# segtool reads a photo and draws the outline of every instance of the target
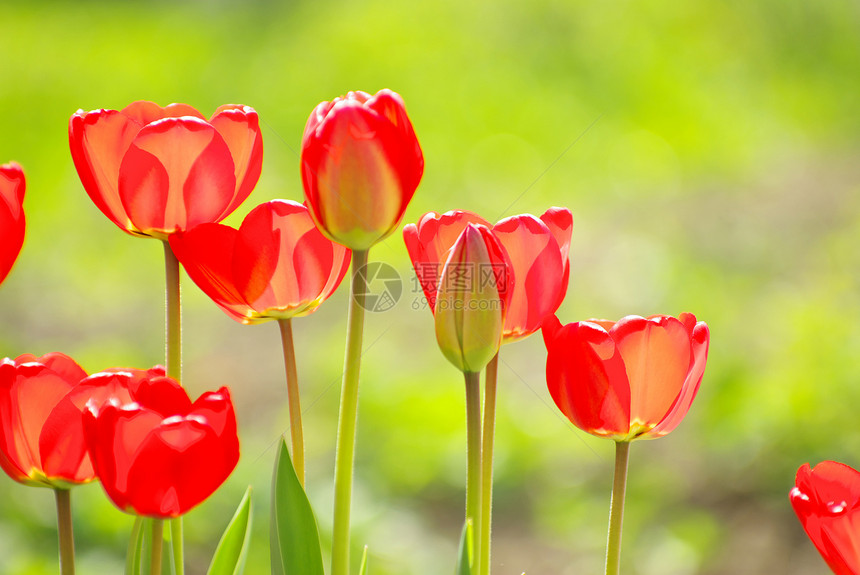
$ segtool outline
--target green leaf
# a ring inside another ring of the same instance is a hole
[[[369,547],[365,546],[363,551],[361,563],[360,568],[359,575],[366,575],[367,569],[367,560],[368,548]]]
[[[318,529],[311,505],[299,481],[291,461],[285,440],[282,437],[276,461],[272,487],[271,523],[270,530],[270,544],[272,575],[325,575]]]
[[[245,563],[251,538],[251,526],[253,515],[251,503],[251,485],[246,491],[233,517],[225,530],[217,547],[208,571],[208,575],[241,575],[244,571]]]
[[[464,525],[460,541],[459,554],[459,559],[456,572],[456,575],[472,575],[473,549],[473,531],[471,519],[467,519]]]

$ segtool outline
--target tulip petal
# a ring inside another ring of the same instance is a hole
[[[560,248],[560,254],[563,264],[563,273],[559,298],[554,309],[558,309],[565,297],[568,287],[570,270],[569,261],[569,253],[572,234],[573,218],[570,210],[566,208],[552,207],[543,214],[540,218],[547,226],[555,238]]]
[[[493,226],[493,232],[507,251],[512,268],[518,280],[513,290],[511,305],[507,313],[505,324],[505,341],[516,341],[537,331],[546,317],[554,313],[561,301],[564,275],[564,264],[557,241],[547,226],[536,217],[526,214],[505,219]]]
[[[558,327],[549,319],[545,327],[548,353],[546,372],[548,388],[555,403],[574,425],[591,434],[612,438],[623,438],[628,434],[631,405],[630,389],[622,357],[612,337],[600,326],[587,322],[579,322]]]
[[[674,317],[662,316],[647,319],[637,316],[629,316],[617,322],[610,332],[615,341],[625,364],[630,386],[631,399],[630,416],[631,432],[637,435],[650,431],[665,418],[681,393],[693,358],[690,336],[683,323]]]
[[[703,322],[696,322],[696,318],[691,314],[681,314],[680,319],[688,330],[692,347],[693,361],[678,397],[674,404],[663,420],[648,435],[655,437],[663,436],[674,430],[687,414],[697,393],[704,374],[708,352],[710,335],[708,326]]]
[[[229,148],[215,128],[202,120],[190,117],[163,119],[150,124],[140,130],[123,158],[119,174],[119,196],[130,220],[137,229],[149,235],[164,237],[179,230],[203,223],[217,221],[233,198],[235,190],[234,166]]]
[[[225,225],[213,223],[206,223],[195,227],[188,231],[171,234],[169,239],[172,250],[182,264],[192,281],[226,313],[236,321],[244,321],[254,312],[236,286],[233,276],[233,257],[236,238],[238,234],[237,230]]]
[[[236,189],[233,199],[227,206],[219,219],[225,217],[234,211],[251,193],[260,177],[261,172],[263,151],[262,138],[257,112],[248,106],[234,105],[226,105],[218,108],[209,123],[217,130],[224,139],[230,151],[233,160]]]
[[[85,190],[93,202],[112,222],[125,231],[130,231],[131,224],[125,207],[120,199],[118,183],[121,163],[132,141],[145,124],[116,110],[98,110],[90,112],[79,111],[70,118],[69,133],[70,149],[75,166]]]
[[[435,304],[438,282],[451,250],[460,235],[469,223],[491,228],[491,224],[476,214],[461,210],[453,210],[440,215],[435,212],[429,212],[422,217],[417,224],[410,224],[404,227],[404,240],[417,277],[431,310],[435,313]]]

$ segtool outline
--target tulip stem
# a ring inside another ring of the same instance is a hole
[[[290,318],[278,320],[281,335],[286,375],[291,436],[291,452],[293,464],[300,483],[304,487],[305,479],[304,448],[302,419],[294,343]]]
[[[58,524],[59,548],[61,575],[74,575],[75,571],[75,558],[73,528],[71,509],[70,490],[66,489],[55,489]]]
[[[486,367],[485,376],[485,388],[483,410],[483,427],[481,461],[481,529],[480,554],[482,570],[481,575],[488,575],[491,571],[490,563],[491,531],[492,495],[493,485],[493,460],[496,404],[496,389],[498,365],[498,352]]]
[[[481,503],[481,480],[482,472],[481,449],[481,417],[480,394],[480,372],[464,372],[466,393],[467,437],[467,463],[466,512],[466,521],[471,520],[473,527],[473,563],[471,573],[480,574],[481,559],[480,546],[482,540]]]
[[[166,375],[181,383],[181,357],[182,353],[181,336],[181,300],[179,262],[172,250],[168,241],[164,241],[166,284]]]
[[[162,560],[163,534],[164,520],[162,519],[152,519],[151,556],[150,575],[161,575]]]
[[[362,345],[365,303],[367,284],[364,268],[368,260],[368,250],[352,250],[352,277],[347,329],[347,338],[338,425],[335,468],[335,484],[331,575],[349,575],[349,556],[350,550],[349,531],[357,417],[360,362]]]
[[[606,566],[606,575],[618,575],[620,570],[621,541],[624,505],[625,499],[630,442],[626,441],[616,441],[616,454],[613,487],[610,504],[610,514],[607,547]]]
[[[180,264],[170,246],[169,241],[164,240],[166,290],[166,337],[166,375],[181,383],[182,359],[181,325],[181,303]],[[170,521],[171,536],[170,540],[171,554],[175,575],[183,575],[184,571],[183,517],[176,517]]]

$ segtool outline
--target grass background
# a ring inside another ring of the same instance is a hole
[[[147,366],[163,361],[163,270],[161,246],[120,233],[86,198],[68,153],[67,122],[76,109],[120,108],[137,99],[189,103],[207,114],[228,101],[254,106],[263,122],[265,157],[262,178],[249,200],[227,221],[235,225],[255,204],[275,198],[302,199],[298,152],[303,125],[315,104],[351,90],[395,89],[403,96],[425,154],[426,173],[403,222],[431,210],[470,209],[491,220],[564,204],[575,216],[570,289],[558,316],[563,320],[692,311],[712,327],[711,356],[699,396],[684,423],[664,440],[633,444],[622,563],[628,575],[825,574],[826,567],[796,521],[786,498],[798,466],[828,458],[860,466],[860,329],[860,249],[860,6],[853,0],[664,1],[505,0],[228,2],[216,1],[0,2],[0,162],[18,160],[27,171],[27,240],[15,269],[0,290],[0,355],[64,351],[92,372],[111,366]],[[401,271],[405,293],[395,309],[367,317],[353,519],[356,550],[368,543],[373,575],[451,573],[462,515],[466,451],[462,382],[436,348],[430,314],[410,306],[418,297],[402,238],[396,233],[370,253]],[[601,571],[613,446],[576,430],[556,411],[545,388],[543,344],[537,336],[502,349],[497,443],[494,572],[568,575]],[[244,456],[225,487],[186,518],[189,575],[204,573],[218,536],[248,483],[255,487],[256,531],[246,574],[268,573],[267,504],[274,442],[288,424],[276,326],[240,327],[222,313],[185,278],[184,382],[193,395],[228,384],[238,407]],[[326,540],[330,527],[334,438],[345,325],[345,286],[315,314],[294,322],[307,429],[309,489]],[[56,574],[55,523],[51,494],[0,478],[0,575]],[[79,573],[119,573],[131,519],[111,507],[95,484],[74,490]]]

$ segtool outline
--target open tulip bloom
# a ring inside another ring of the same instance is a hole
[[[314,225],[306,207],[293,201],[276,200],[256,206],[245,218],[238,230],[222,224],[203,224],[170,237],[170,246],[193,281],[231,318],[245,324],[284,319],[310,314],[337,289],[348,270],[350,251],[324,237]]]
[[[251,107],[237,105],[220,106],[209,120],[186,104],[172,104],[163,108],[149,101],[137,101],[120,111],[103,109],[86,112],[80,110],[70,118],[69,139],[72,157],[84,188],[97,207],[114,223],[129,234],[164,239],[170,234],[202,223],[219,221],[234,211],[252,191],[260,175],[262,160],[262,139],[257,114]]]
[[[649,317],[629,316],[618,321],[592,320],[562,325],[554,315],[544,323],[543,334],[548,353],[546,371],[549,392],[562,413],[576,426],[590,434],[616,440],[616,463],[611,503],[606,575],[615,575],[619,572],[621,533],[629,449],[631,440],[660,437],[672,431],[686,415],[698,390],[705,369],[710,335],[708,325],[685,312],[677,318],[663,315]]]
[[[860,520],[860,472],[844,464],[832,461],[824,461],[812,468],[806,463],[798,469],[795,486],[790,493],[790,502],[805,531],[835,575],[860,575],[860,530],[857,525]]]
[[[160,519],[180,516],[205,500],[226,480],[238,462],[239,448],[234,409],[227,388],[205,393],[193,403],[180,385],[169,377],[139,378],[130,373],[111,374],[114,379],[125,379],[129,400],[113,396],[104,401],[90,400],[84,413],[84,432],[94,468],[108,496],[115,505],[124,511]]]
[[[0,165],[0,284],[7,277],[19,254],[22,247],[25,233],[25,218],[22,204],[25,192],[25,178],[21,166],[13,162],[6,164]]]

